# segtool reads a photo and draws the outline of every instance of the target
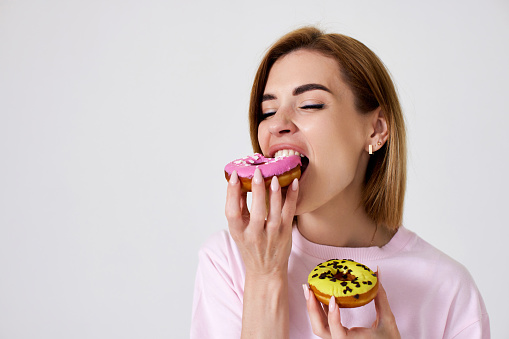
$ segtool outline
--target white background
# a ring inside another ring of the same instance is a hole
[[[409,160],[405,226],[469,268],[485,300],[490,315],[493,338],[509,338],[506,318],[508,269],[508,181],[509,6],[506,0],[462,1],[329,1],[190,1],[52,0],[44,1],[0,0],[0,338],[188,338],[198,248],[208,236],[227,226],[224,216],[225,181],[222,172],[226,162],[251,152],[248,133],[247,112],[250,88],[255,70],[266,48],[285,32],[306,24],[316,24],[328,31],[351,35],[373,49],[387,65],[397,85],[408,123]]]

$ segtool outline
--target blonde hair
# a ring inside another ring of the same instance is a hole
[[[348,84],[354,95],[356,108],[362,113],[370,112],[380,106],[387,121],[389,133],[387,142],[370,157],[366,173],[362,200],[362,204],[370,218],[379,225],[383,225],[391,230],[396,230],[402,223],[404,199],[406,184],[406,137],[404,120],[395,87],[387,70],[381,60],[368,48],[360,42],[350,37],[339,34],[326,34],[314,27],[303,27],[285,35],[276,42],[267,52],[262,60],[255,77],[251,93],[249,112],[250,130],[252,145],[255,152],[261,152],[258,137],[258,126],[261,121],[261,101],[271,67],[281,57],[293,51],[301,49],[315,51],[337,60],[343,80]]]

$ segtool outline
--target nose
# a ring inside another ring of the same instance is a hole
[[[289,109],[285,109],[281,107],[277,110],[275,115],[270,119],[268,119],[269,123],[269,127],[268,129],[271,134],[275,136],[281,136],[294,133],[297,129],[297,128],[293,121],[292,117],[292,113]]]

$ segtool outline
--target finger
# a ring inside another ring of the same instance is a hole
[[[336,339],[344,338],[347,333],[346,329],[342,326],[340,316],[340,311],[338,306],[336,303],[334,296],[332,296],[329,302],[328,322],[331,334],[332,337]]]
[[[328,321],[322,308],[320,304],[311,290],[310,291],[308,287],[305,283],[303,286],[305,296],[307,300],[307,308],[310,321],[314,334],[319,336],[322,338],[331,338],[330,332],[328,328]]]
[[[278,179],[275,175],[271,181],[269,193],[269,211],[267,221],[267,230],[272,231],[279,230],[281,223],[281,209],[282,201],[281,190]]]
[[[233,171],[227,186],[227,191],[225,211],[226,218],[227,218],[229,227],[231,232],[235,232],[242,231],[245,226],[242,218],[241,201],[242,197],[240,183],[236,171]]]
[[[378,290],[377,294],[374,299],[375,303],[375,307],[379,320],[382,321],[386,319],[388,314],[389,316],[388,320],[392,314],[388,300],[386,292],[382,285],[379,272],[377,272],[378,280]]]
[[[297,201],[299,189],[299,183],[298,179],[294,179],[287,191],[284,204],[282,210],[282,226],[291,226],[295,215]]]
[[[241,197],[240,206],[242,215],[244,219],[244,222],[248,222],[249,220],[249,214],[250,216],[249,210],[247,206],[247,192],[241,191]]]
[[[379,287],[377,295],[375,298],[375,306],[376,310],[379,315],[379,317],[380,321],[390,321],[394,320],[394,316],[390,308],[390,307],[386,292],[382,285],[380,281],[379,282]]]
[[[397,327],[394,315],[391,310],[386,291],[381,284],[379,272],[377,272],[378,276],[378,282],[379,286],[377,294],[374,300],[375,302],[375,307],[377,314],[377,322],[376,327],[382,328],[390,333],[399,333]]]
[[[257,168],[255,171],[252,181],[252,200],[250,218],[250,226],[253,226],[255,228],[263,229],[265,222],[266,214],[267,206],[266,208],[265,188],[265,184],[260,170]]]

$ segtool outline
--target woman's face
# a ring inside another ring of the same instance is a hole
[[[264,117],[258,128],[259,142],[264,155],[272,157],[278,150],[291,149],[299,152],[309,158],[309,163],[300,180],[300,191],[296,214],[311,212],[325,206],[337,206],[343,202],[359,203],[367,164],[369,157],[367,152],[369,136],[373,134],[373,114],[360,114],[355,107],[353,93],[341,78],[338,63],[333,59],[316,52],[307,50],[297,50],[279,59],[271,68],[262,101],[262,112]]]

